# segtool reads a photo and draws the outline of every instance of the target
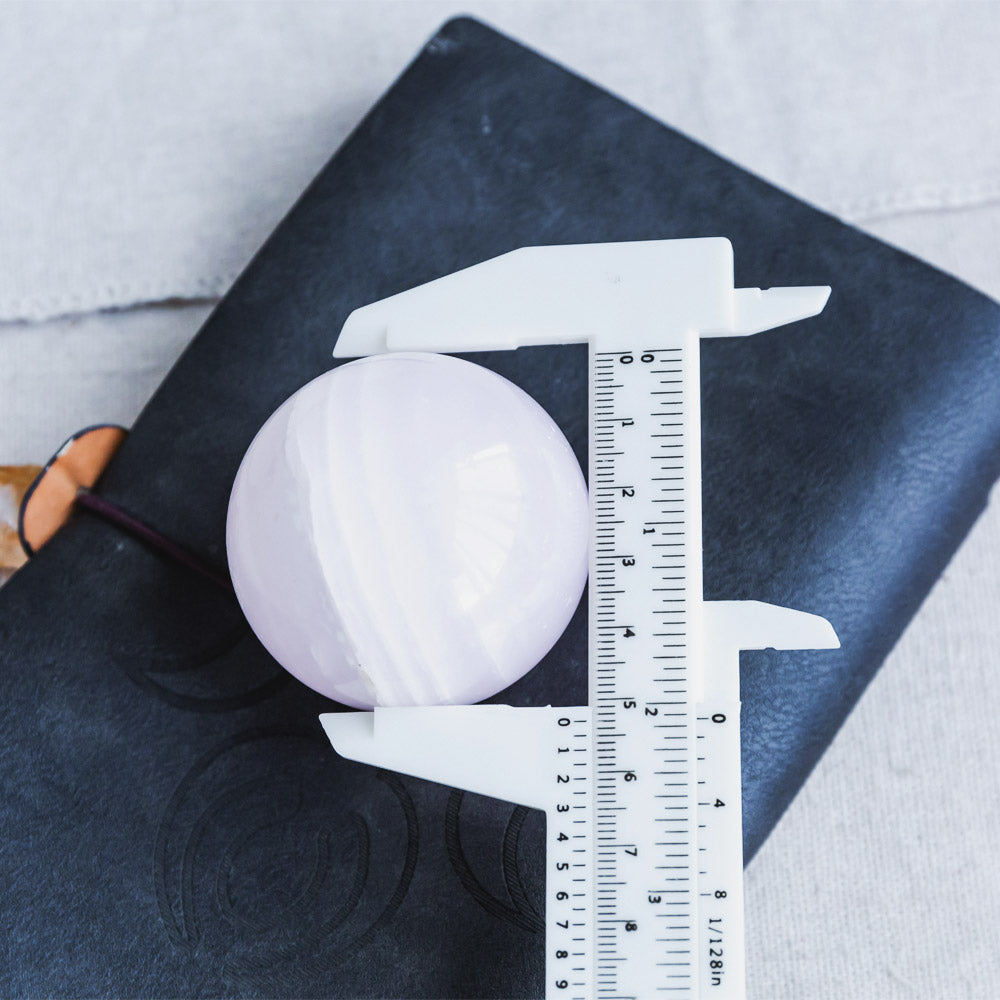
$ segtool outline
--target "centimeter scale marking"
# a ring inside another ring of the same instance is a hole
[[[349,356],[389,350],[470,350],[589,340],[591,516],[589,706],[570,708],[448,707],[387,709],[321,717],[335,748],[345,756],[546,810],[547,851],[545,995],[576,1000],[638,1000],[660,998],[735,1000],[744,995],[738,657],[741,648],[829,648],[838,645],[831,626],[820,617],[754,602],[704,602],[702,594],[700,336],[745,335],[815,314],[824,306],[829,289],[733,289],[731,248],[725,239],[526,248],[355,311],[347,321],[335,354]]]
[[[692,345],[658,348],[640,344],[630,350],[602,351],[597,340],[592,347],[591,487],[594,523],[591,618],[596,645],[589,699],[594,716],[593,739],[596,746],[594,820],[599,837],[594,868],[596,937],[604,942],[596,956],[596,994],[605,999],[651,995],[650,990],[669,996],[694,996],[698,980],[696,868],[697,844],[691,817],[696,814],[696,756],[689,676],[689,646],[698,626],[689,593],[700,594],[700,506],[689,490],[688,462],[698,468],[697,413],[697,361],[693,364],[694,390],[687,357]]]

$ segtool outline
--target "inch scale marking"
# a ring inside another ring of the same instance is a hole
[[[522,249],[365,307],[350,315],[334,353],[346,357],[391,351],[469,351],[585,341],[590,343],[590,482],[592,517],[589,626],[589,706],[572,708],[485,706],[394,708],[321,717],[335,750],[349,758],[542,809],[546,812],[546,997],[578,1000],[739,999],[744,986],[738,665],[740,649],[835,648],[837,637],[824,618],[756,602],[704,602],[702,592],[700,337],[750,335],[819,313],[828,297],[828,288],[733,289],[732,246],[723,238]]]

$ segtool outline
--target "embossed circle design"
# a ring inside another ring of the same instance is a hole
[[[164,930],[173,945],[211,963],[228,983],[267,995],[280,982],[282,992],[297,988],[307,993],[343,960],[355,957],[391,920],[410,888],[417,860],[418,827],[414,803],[399,776],[354,766],[335,757],[318,734],[291,729],[254,729],[230,737],[195,761],[168,802],[157,836],[154,867],[156,897]]]
[[[544,931],[543,909],[534,896],[537,878],[526,878],[522,868],[524,857],[521,847],[522,833],[533,812],[524,806],[513,806],[500,842],[496,844],[506,900],[491,891],[476,872],[463,846],[461,830],[463,804],[466,798],[464,791],[453,790],[448,799],[445,820],[445,842],[450,863],[464,889],[487,912],[524,930],[536,933]],[[541,887],[544,892],[544,880]]]

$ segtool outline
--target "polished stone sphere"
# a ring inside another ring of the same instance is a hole
[[[522,390],[489,369],[437,354],[387,354],[350,362],[319,377],[295,393],[264,424],[245,455],[234,484],[228,513],[227,552],[234,588],[251,627],[276,660],[307,685],[337,701],[357,707],[474,703],[503,689],[532,668],[555,643],[578,605],[587,576],[589,521],[587,489],[578,462],[562,432],[543,409]]]

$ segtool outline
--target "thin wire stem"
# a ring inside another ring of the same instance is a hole
[[[76,496],[76,505],[90,512],[180,564],[195,572],[231,593],[234,593],[231,581],[227,576],[186,549],[122,509],[112,502],[85,489],[80,489]]]

